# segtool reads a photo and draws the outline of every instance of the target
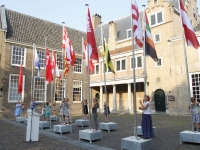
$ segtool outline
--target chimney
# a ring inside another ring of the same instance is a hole
[[[108,38],[109,48],[111,50],[116,49],[117,34],[117,27],[115,22],[111,21],[109,23],[109,40]]]
[[[96,14],[92,16],[92,21],[93,29],[96,29],[97,26],[101,24],[101,16],[100,15],[96,13]]]
[[[1,5],[1,7],[5,7],[5,5]]]

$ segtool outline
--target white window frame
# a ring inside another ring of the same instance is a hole
[[[130,38],[132,38],[131,29],[127,29],[129,30],[126,30],[127,35],[127,39]],[[128,34],[129,36],[129,31],[131,35],[130,36],[129,38]]]
[[[24,59],[23,59],[23,65],[22,66],[25,67],[26,66],[26,48],[23,47],[22,46],[15,46],[15,45],[12,45],[12,51],[11,51],[11,62],[10,63],[11,63],[11,66],[20,66],[21,65],[21,63],[20,64],[14,64],[12,63],[13,57],[14,54],[13,54],[13,49],[15,47],[23,48],[24,49]],[[21,56],[22,56],[22,55]],[[21,59],[21,58],[20,58]],[[21,60],[20,61],[21,61]]]
[[[82,81],[78,80],[73,80],[73,84],[72,93],[72,99],[73,103],[81,103],[82,101],[82,90],[83,92],[82,87]],[[80,87],[81,87],[80,97],[80,101],[74,101],[74,91],[75,93],[74,88],[74,82],[80,82],[81,83]]]
[[[62,67],[63,68],[64,68],[64,65],[63,62],[64,64],[64,59],[62,57],[62,55],[63,54],[57,53],[56,56],[56,60],[58,67],[59,71],[62,71]],[[58,55],[61,56],[62,61],[61,59],[61,61],[62,62],[58,61]],[[63,64],[63,65],[61,65],[62,66],[61,70],[59,67],[59,64],[57,63],[59,63]]]
[[[90,75],[99,75],[100,74],[100,65],[98,64],[94,64],[94,70],[92,74]],[[99,68],[99,73],[96,72],[96,66],[98,66]]]
[[[23,103],[24,99],[24,93],[25,79],[25,75],[23,75],[23,82],[22,89],[21,100],[17,99],[19,100],[13,100],[15,101],[11,100],[10,99],[11,90],[14,89],[16,90],[16,88],[18,92],[18,87],[14,88],[11,87],[11,76],[19,76],[19,74],[10,74],[9,77],[9,83],[8,98],[8,103],[15,103],[19,101],[22,101]],[[16,86],[18,86],[18,81],[17,84]],[[16,94],[19,95],[21,94]]]
[[[135,66],[136,64],[135,69],[139,69],[143,68],[144,65],[143,62],[144,64],[143,60],[143,56],[141,55],[137,55],[139,56],[135,56],[136,63]],[[138,59],[136,58],[141,57],[142,67],[138,67]],[[134,57],[130,57],[130,69],[133,70],[132,65],[131,67],[132,63],[132,58]]]
[[[161,42],[161,34],[159,32],[158,34],[154,34],[154,43],[158,43]],[[159,41],[156,41],[156,35],[159,35]]]
[[[37,101],[37,98],[35,96],[35,84],[36,78],[39,78],[36,76],[34,76],[33,90],[33,96],[35,99],[37,103],[41,103],[46,102],[46,94],[47,90],[45,89],[45,84],[44,86],[44,90],[42,90],[44,94],[44,100],[42,101]],[[40,79],[44,79],[44,85],[45,83],[45,78],[44,77],[40,77]],[[46,90],[46,92],[44,91]]]
[[[155,4],[159,1],[157,0],[155,2],[155,0],[154,1],[154,5]]]
[[[150,27],[158,26],[159,25],[164,23],[164,11],[162,10],[157,12],[156,12],[149,15],[150,21]],[[157,13],[158,15],[158,13],[162,13],[162,22],[158,23]],[[151,25],[151,16],[152,16],[155,15],[155,24],[153,25]]]
[[[156,61],[156,67],[162,67],[163,65],[163,58],[161,57],[159,57],[158,60],[161,59],[161,64],[162,65],[158,66]]]
[[[84,61],[80,58],[76,58],[76,60],[79,59],[80,61],[80,63],[77,63],[77,61],[75,61],[73,69],[74,71],[74,73],[82,74],[82,61]],[[79,72],[80,71],[76,71],[80,68],[81,71]]]
[[[200,96],[200,88],[199,85],[195,85],[196,82],[193,83],[192,76],[192,75],[196,75],[196,74],[200,75],[200,72],[196,72],[192,73],[189,73],[189,79],[190,89],[190,93],[193,98],[194,94],[193,87],[198,88],[199,88],[199,89],[195,90],[199,92],[198,96],[199,94],[199,98]],[[197,82],[200,83],[200,79],[199,77]],[[197,100],[200,100],[200,98],[199,99],[196,97],[196,101]],[[193,86],[193,84],[194,84],[194,85]]]
[[[40,69],[45,69],[46,62],[45,57],[45,51],[36,49],[36,51],[38,55],[40,63]],[[40,57],[40,54],[38,54],[38,51],[43,52],[44,52],[44,59],[43,61]],[[44,66],[42,66],[43,63],[41,62],[44,61]],[[35,68],[39,68],[37,67],[35,66]]]
[[[53,96],[56,103],[60,103],[62,100],[62,99],[61,97],[61,101],[57,100],[55,100],[55,96],[56,92],[55,89],[56,91],[56,84],[58,79],[59,81],[59,78],[55,78],[55,83],[54,87],[55,85],[54,90],[54,96]],[[64,98],[66,98],[66,87],[65,89],[66,83],[66,79],[63,79],[64,83],[63,89],[59,91],[61,91],[61,93],[64,89]],[[62,80],[61,78],[60,80]],[[61,84],[61,86],[62,86],[62,85]],[[61,96],[62,96],[62,95],[61,94]]]
[[[115,62],[115,68],[116,72],[126,71],[127,69],[127,59],[125,58],[119,58],[121,59],[116,59]],[[125,70],[122,70],[122,61],[125,60]],[[117,62],[120,61],[120,70],[117,70]]]

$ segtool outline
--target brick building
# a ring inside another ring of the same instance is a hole
[[[63,61],[62,56],[61,46],[62,40],[62,25],[57,24],[40,19],[7,9],[2,5],[0,8],[0,73],[0,79],[3,79],[5,76],[5,83],[0,82],[1,91],[0,92],[0,110],[5,111],[15,111],[15,105],[18,100],[25,102],[26,108],[30,108],[31,94],[32,64],[33,58],[33,43],[35,43],[38,55],[40,59],[41,71],[41,76],[38,80],[37,75],[37,68],[33,68],[34,77],[33,82],[33,95],[40,107],[44,102],[52,102],[55,100],[58,104],[61,100],[63,91],[64,91],[64,97],[70,98],[71,108],[71,113],[81,113],[81,106],[82,92],[84,92],[84,97],[87,97],[87,76],[83,76],[82,59],[82,36],[85,36],[85,33],[71,28],[67,28],[67,30],[75,52],[76,54],[76,61],[74,67],[70,66],[70,70],[67,76],[63,81],[55,77],[54,81],[47,85],[46,94],[45,91],[44,81],[45,73],[45,35],[47,35],[46,45],[49,47],[50,54],[53,50],[55,54],[56,52],[56,57],[60,73],[62,72]],[[23,73],[23,90],[21,96],[17,92],[17,86],[19,73],[19,69],[21,62],[22,59]],[[64,88],[62,88],[62,83],[64,83]],[[38,111],[41,111],[38,106]]]
[[[182,38],[182,28],[180,21],[179,9],[177,0],[149,0],[146,10],[147,15],[150,25],[152,35],[154,39],[156,50],[159,60],[155,63],[148,55],[146,58],[146,69],[147,73],[146,92],[152,99],[151,104],[152,112],[164,112],[173,115],[184,115],[188,114],[188,107],[190,99],[188,93],[188,86],[187,81],[185,60],[184,55],[183,42],[186,42]],[[106,70],[107,89],[107,94],[110,107],[113,112],[121,111],[133,113],[133,80],[131,28],[131,18],[128,16],[106,23],[100,24],[101,18],[97,13],[93,21],[96,36],[101,37],[101,26],[108,41],[112,62],[115,68],[116,74],[114,74],[108,70]],[[186,47],[189,71],[190,85],[191,89],[190,90],[191,95],[196,97],[199,102],[200,100],[200,93],[199,89],[200,77],[200,49],[197,50],[192,47]],[[100,53],[100,62],[95,64],[95,69],[94,73],[91,77],[92,96],[99,95],[100,99],[100,107],[103,112],[103,103],[105,100],[104,87],[103,65],[102,56]],[[144,74],[143,53],[143,49],[135,50],[136,74],[136,91],[137,103],[143,98],[144,92]],[[200,39],[200,20],[196,0],[183,0],[184,4],[199,41]],[[101,44],[98,48],[102,50]],[[143,12],[140,12],[141,19]]]

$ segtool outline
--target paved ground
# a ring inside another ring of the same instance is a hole
[[[118,127],[117,131],[110,131],[112,132],[103,131],[103,140],[99,140],[95,141],[91,144],[87,141],[83,140],[79,141],[78,131],[82,129],[88,129],[88,127],[80,128],[82,127],[76,127],[73,123],[73,133],[67,133],[62,135],[53,133],[53,129],[46,129],[40,130],[39,142],[34,142],[30,144],[24,141],[26,137],[26,125],[19,123],[15,123],[15,119],[13,116],[3,115],[6,117],[0,119],[0,150],[26,150],[42,150],[49,149],[64,150],[62,149],[71,150],[98,149],[99,150],[113,149],[120,150],[121,144],[121,138],[128,137],[133,135],[134,116],[129,114],[110,114],[110,121],[118,123]],[[200,144],[184,143],[180,145],[179,138],[179,133],[182,131],[191,129],[191,120],[190,116],[169,116],[164,114],[152,115],[153,124],[156,128],[157,132],[157,136],[152,138],[153,142],[153,149],[156,150],[200,150]],[[104,121],[104,115],[99,113],[98,121],[100,122]],[[73,121],[82,117],[79,115],[73,115]],[[138,115],[138,126],[141,121],[141,115]],[[54,121],[51,125],[58,124],[58,121]],[[93,127],[93,120],[92,122],[92,129]]]

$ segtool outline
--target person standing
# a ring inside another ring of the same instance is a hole
[[[83,105],[84,120],[85,119],[87,119],[88,111],[88,104],[86,99],[85,98]]]
[[[60,104],[60,124],[64,124],[65,122],[65,113],[66,109],[65,111],[66,107],[66,101],[64,97],[62,101]]]
[[[46,115],[46,121],[50,121],[50,107],[48,102],[46,102],[45,111],[46,109],[45,113]]]
[[[35,98],[33,98],[32,100],[31,107],[31,108],[34,112],[36,110],[36,106],[37,104],[35,100]]]
[[[65,108],[66,106],[65,111],[65,116],[67,120],[66,126],[67,125],[69,125],[70,121],[70,116],[69,111],[70,113],[69,103],[69,99],[67,97]]]
[[[95,128],[94,131],[97,131],[98,129],[98,124],[97,120],[98,114],[97,113],[98,105],[97,98],[93,98],[92,112],[94,121]]]
[[[21,103],[22,113],[22,117],[25,116],[25,103],[23,102]]]
[[[105,123],[108,123],[108,116],[110,113],[109,105],[105,102],[104,103],[104,111],[105,119]]]
[[[21,115],[21,102],[19,100],[16,105],[15,114],[16,117],[20,117]]]
[[[152,120],[151,116],[150,101],[149,103],[150,97],[147,95],[145,95],[143,100],[143,104],[141,100],[140,99],[140,103],[141,107],[138,108],[141,110],[143,110],[142,117],[142,121],[141,125],[142,129],[142,138],[147,139],[148,139],[153,136],[153,131]]]
[[[56,115],[56,102],[54,102],[52,106],[53,112],[55,117]]]

